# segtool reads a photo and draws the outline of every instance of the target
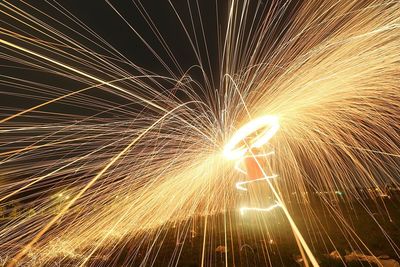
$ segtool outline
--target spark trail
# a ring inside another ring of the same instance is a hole
[[[336,242],[323,223],[327,219],[335,224],[336,234],[350,247],[372,255],[373,251],[344,214],[357,203],[369,214],[394,255],[400,256],[399,246],[373,216],[374,210],[366,204],[372,202],[384,216],[392,220],[387,204],[390,189],[399,190],[400,130],[400,1],[366,1],[226,1],[226,5],[216,1],[207,6],[196,0],[181,4],[161,0],[156,8],[166,13],[160,24],[154,10],[143,1],[134,0],[126,4],[126,9],[106,0],[107,20],[117,19],[129,44],[158,66],[143,66],[115,47],[111,37],[101,36],[66,4],[50,1],[39,3],[0,1],[0,60],[0,212],[14,215],[0,222],[0,258],[32,266],[44,266],[59,262],[66,265],[116,265],[95,260],[120,255],[120,245],[132,245],[123,264],[154,265],[162,252],[158,247],[168,241],[165,232],[176,231],[176,245],[166,265],[177,266],[186,241],[206,228],[202,237],[202,266],[215,265],[214,243],[220,242],[230,249],[225,253],[226,265],[234,264],[241,256],[239,242],[256,243],[279,236],[284,229],[272,230],[270,217],[280,221],[280,215],[258,212],[237,218],[230,212],[238,206],[238,189],[247,189],[248,181],[241,181],[246,168],[233,159],[244,158],[252,162],[260,182],[265,182],[278,204],[265,209],[281,208],[288,228],[295,225],[291,217],[296,205],[300,205],[301,229],[305,240],[335,249]],[[248,124],[249,118],[268,118],[261,128],[251,119],[252,129],[240,130],[240,126]],[[329,218],[321,217],[310,202],[317,197]],[[166,36],[164,21],[175,22],[176,36]],[[249,189],[245,194],[262,203],[267,195]],[[271,255],[271,246],[263,243],[260,249],[264,255]],[[252,222],[250,231],[236,226],[241,222]],[[146,29],[132,21],[132,17],[142,18]],[[271,259],[261,258],[263,265],[272,265]],[[10,208],[17,202],[24,212]],[[222,213],[223,223],[216,219]]]
[[[246,211],[270,211],[278,207],[282,208],[291,226],[303,258],[305,265],[309,266],[308,261],[304,254],[303,248],[304,249],[313,266],[319,266],[318,262],[304,239],[286,207],[286,206],[278,192],[269,179],[277,178],[277,174],[268,175],[264,170],[259,159],[274,154],[271,152],[264,154],[255,152],[268,143],[273,136],[275,135],[279,128],[279,124],[278,117],[274,116],[264,116],[252,120],[240,128],[233,136],[224,149],[224,155],[228,158],[236,161],[235,167],[242,173],[246,174],[251,181],[242,181],[236,183],[236,189],[247,191],[247,189],[242,185],[252,183],[257,183],[260,181],[265,181],[270,188],[277,200],[275,204],[266,208],[254,207],[244,207],[240,208],[241,215]],[[244,163],[246,167],[246,171],[243,171],[239,166]],[[239,143],[243,143],[240,147]]]

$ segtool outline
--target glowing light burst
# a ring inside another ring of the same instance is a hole
[[[259,148],[264,145],[275,135],[279,128],[279,120],[277,116],[264,116],[252,120],[243,126],[232,136],[230,140],[226,145],[224,149],[224,154],[227,158],[235,160],[241,158],[250,150],[254,148]],[[243,144],[243,141],[251,135],[258,132],[262,132],[258,134],[245,144]],[[239,145],[242,142],[240,146]]]
[[[266,181],[277,200],[276,203],[265,208],[257,207],[241,207],[239,212],[243,215],[245,211],[255,211],[268,212],[278,207],[282,208],[291,226],[304,261],[305,265],[309,266],[308,261],[304,253],[305,252],[309,258],[313,266],[319,266],[317,261],[290,215],[285,205],[273,185],[269,180],[278,176],[275,174],[271,175],[267,175],[258,158],[263,158],[275,154],[272,152],[262,154],[254,153],[254,149],[258,149],[267,144],[272,137],[276,134],[279,128],[279,121],[277,116],[264,116],[250,121],[239,129],[233,136],[224,149],[224,155],[230,159],[236,160],[235,168],[247,175],[250,181],[242,181],[236,183],[236,189],[247,191],[243,184],[256,183],[260,181]],[[246,167],[246,171],[242,170],[239,166],[244,160]]]
[[[277,116],[264,116],[252,120],[237,130],[225,147],[224,152],[225,157],[231,160],[235,160],[235,169],[241,173],[249,176],[250,181],[240,181],[236,183],[236,188],[239,190],[247,191],[247,188],[242,185],[244,185],[277,177],[276,173],[272,175],[267,175],[262,170],[262,173],[253,175],[250,174],[251,168],[261,169],[260,163],[256,158],[262,158],[273,155],[273,151],[266,153],[253,153],[253,149],[260,148],[268,143],[271,138],[275,135],[279,128],[279,121]],[[279,206],[279,203],[268,208],[241,208],[241,214],[246,210],[270,211],[275,207]],[[251,159],[254,166],[246,166],[246,170],[242,168],[243,162]]]
[[[0,259],[10,261],[10,265],[49,266],[60,260],[62,266],[96,265],[95,257],[106,257],[110,251],[119,253],[118,245],[128,240],[137,240],[125,264],[152,265],[165,238],[163,230],[170,228],[178,231],[176,244],[185,243],[187,234],[203,231],[202,266],[214,266],[215,250],[209,245],[220,241],[233,248],[225,253],[226,260],[242,258],[234,242],[240,240],[259,242],[258,236],[236,226],[231,211],[238,207],[238,190],[247,191],[248,184],[255,181],[278,186],[269,188],[278,204],[266,208],[244,207],[241,212],[252,210],[267,211],[280,206],[295,233],[294,222],[290,216],[299,204],[305,237],[324,248],[335,247],[335,241],[325,230],[324,221],[334,221],[335,233],[351,247],[369,254],[374,255],[342,210],[341,203],[347,207],[357,203],[365,209],[382,233],[382,239],[393,247],[393,254],[400,258],[400,248],[375,217],[366,202],[372,202],[382,209],[378,211],[392,220],[383,197],[391,195],[387,188],[399,190],[400,60],[400,2],[372,0],[302,1],[214,1],[227,4],[216,8],[215,29],[203,28],[215,24],[210,15],[205,22],[201,1],[178,1],[189,6],[179,9],[173,1],[158,1],[166,3],[177,25],[176,30],[182,29],[177,50],[175,36],[166,38],[145,1],[128,1],[149,27],[145,35],[131,23],[137,19],[125,18],[131,8],[122,11],[109,0],[106,5],[128,32],[121,33],[139,42],[128,46],[148,49],[149,59],[157,61],[156,71],[132,61],[82,20],[60,1],[29,2],[0,0],[1,19],[0,38],[1,59],[0,96],[2,100],[0,116],[0,209],[14,215],[0,224]],[[264,168],[263,159],[271,159],[274,168],[267,167],[262,176],[233,184],[249,172],[243,166],[247,158]],[[255,213],[258,219],[254,226],[265,240],[270,240],[276,232],[264,232],[269,226],[262,213]],[[182,64],[176,56],[186,44],[191,66]],[[172,267],[178,265],[183,246],[177,245],[169,262]],[[310,203],[313,198],[322,203],[324,218]],[[30,214],[9,210],[15,200]],[[246,195],[262,200],[266,196],[249,189]],[[215,53],[208,50],[208,41],[219,40]],[[261,247],[262,255],[270,255],[270,245]],[[224,216],[222,226],[216,222],[216,215]],[[277,155],[267,147],[270,140]],[[248,122],[249,114],[256,119]]]

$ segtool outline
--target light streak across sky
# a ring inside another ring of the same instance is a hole
[[[0,260],[10,265],[45,266],[58,262],[75,266],[118,265],[101,259],[121,254],[120,246],[131,246],[123,265],[155,266],[163,244],[169,241],[166,232],[176,231],[176,244],[166,266],[178,266],[185,246],[201,232],[201,266],[215,266],[215,243],[225,245],[225,266],[234,265],[241,255],[242,243],[261,242],[262,262],[269,267],[272,247],[260,241],[274,239],[291,227],[304,254],[315,265],[311,256],[318,246],[336,249],[335,238],[324,224],[328,219],[322,216],[311,203],[317,198],[324,212],[334,224],[336,234],[352,249],[374,255],[364,237],[353,226],[352,218],[343,215],[357,204],[368,214],[395,256],[400,257],[399,243],[389,235],[368,204],[372,202],[389,222],[395,223],[387,206],[388,188],[399,190],[400,164],[400,2],[391,0],[291,1],[211,1],[208,6],[199,1],[151,3],[136,0],[120,5],[106,0],[96,28],[74,3],[0,1],[0,210],[11,217],[0,221]],[[242,195],[251,198],[255,205],[240,205]],[[258,166],[253,175],[246,166],[248,159]],[[282,217],[282,229],[270,224]],[[272,205],[263,207],[268,197],[272,198]],[[100,6],[85,3],[90,11]],[[21,209],[11,208],[16,202]],[[249,223],[250,228],[238,227]]]

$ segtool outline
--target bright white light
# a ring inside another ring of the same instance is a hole
[[[279,203],[275,203],[277,204],[272,205],[267,208],[262,208],[248,207],[244,207],[240,208],[240,214],[243,215],[244,213],[246,213],[244,212],[249,210],[254,211],[269,212],[274,209],[281,206]]]
[[[249,149],[258,148],[267,143],[275,134],[279,128],[279,124],[278,117],[276,116],[267,115],[267,116],[260,117],[253,120],[241,127],[233,136],[225,147],[224,150],[224,154],[227,158],[232,160],[236,160],[243,157]],[[249,142],[248,147],[237,147],[237,145],[243,141],[247,137],[259,130],[264,129],[260,135],[256,136],[253,142]]]

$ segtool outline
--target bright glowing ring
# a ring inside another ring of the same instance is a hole
[[[276,116],[267,115],[267,116],[260,117],[250,121],[239,129],[233,136],[225,147],[224,150],[224,155],[229,159],[234,160],[243,157],[249,149],[254,148],[258,148],[267,143],[275,134],[279,128],[279,124],[278,117]],[[259,130],[268,126],[269,126],[268,130],[264,131],[261,135],[256,137],[254,141],[249,144],[249,147],[243,147],[237,148],[237,145],[247,137]]]

